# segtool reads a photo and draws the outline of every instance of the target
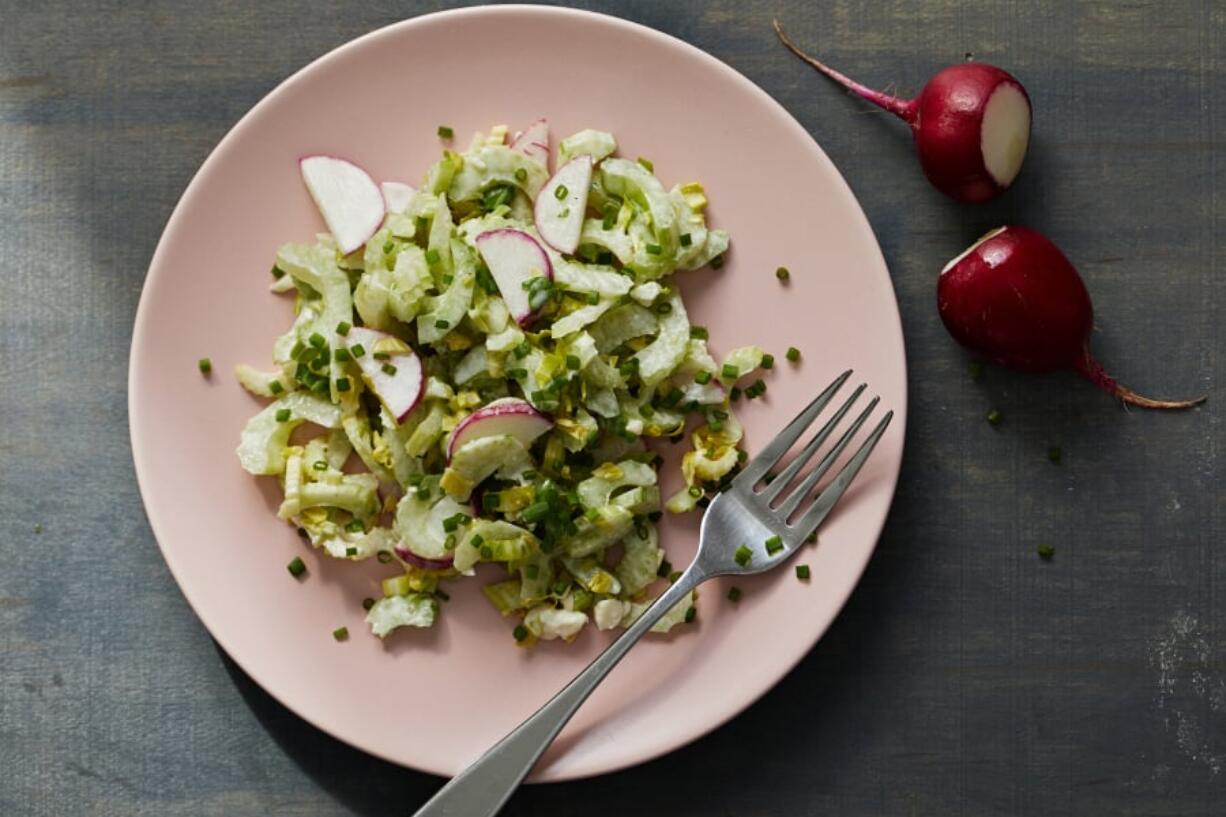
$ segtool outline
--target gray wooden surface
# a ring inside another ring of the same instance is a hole
[[[766,698],[718,732],[659,761],[592,781],[526,789],[514,798],[507,815],[963,815],[1220,814],[1226,812],[1226,584],[1222,402],[1226,401],[1221,249],[1226,183],[1226,7],[1219,3],[805,2],[684,4],[640,0],[586,3],[683,37],[730,63],[778,98],[819,140],[859,194],[892,268],[907,335],[913,399],[903,480],[882,544],[846,610],[814,652]],[[273,702],[221,654],[187,607],[164,566],[141,511],[127,442],[125,380],[130,328],[147,263],[172,205],[210,149],[243,112],[293,70],[353,36],[444,3],[202,3],[4,0],[0,5],[0,815],[407,815],[439,782],[374,760],[321,735]],[[1041,228],[1063,246],[1085,274],[1098,306],[1096,347],[1108,367],[1138,390],[1174,395],[1211,394],[1204,409],[1180,414],[1128,412],[1071,376],[1027,377],[993,369],[975,384],[934,311],[935,275],[944,261],[984,229],[1009,220]],[[1017,189],[987,207],[956,206],[925,184],[903,127],[844,95],[784,53],[770,34],[770,14],[781,14],[795,37],[858,78],[910,92],[965,52],[1012,69],[1027,85],[1038,110],[1032,151]],[[982,421],[992,406],[1005,414],[998,430]],[[1050,564],[1034,554],[1040,542],[1056,547]],[[1048,446],[1063,446],[1063,464],[1047,462]]]

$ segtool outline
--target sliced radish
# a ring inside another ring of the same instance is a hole
[[[448,443],[448,461],[464,443],[480,438],[490,436],[512,436],[528,448],[535,439],[553,428],[552,418],[536,409],[529,403],[521,399],[508,397],[493,401],[469,415],[454,428]]]
[[[309,191],[341,252],[346,255],[360,248],[381,226],[385,213],[384,198],[379,188],[365,170],[344,159],[326,155],[313,155],[300,159],[300,172]]]
[[[552,281],[553,275],[552,266],[545,251],[533,237],[524,231],[506,228],[487,231],[477,236],[475,242],[499,289],[511,315],[521,326],[529,323],[535,315],[535,310],[532,306],[532,295],[525,286],[526,282],[542,276]]]
[[[549,142],[549,128],[547,120],[543,118],[531,124],[528,128],[516,135],[510,146],[512,150],[516,150],[537,161],[548,168],[550,155]]]
[[[393,181],[386,181],[381,184],[382,194],[387,212],[394,214],[401,214],[407,209],[415,193],[414,188],[405,183]]]
[[[590,189],[593,163],[591,155],[582,155],[566,163],[552,176],[538,194],[534,208],[534,219],[537,230],[543,239],[552,247],[562,253],[573,253],[578,246]]]
[[[346,337],[350,350],[355,345],[361,345],[366,353],[355,359],[367,384],[399,424],[417,406],[424,390],[424,378],[420,359],[410,350],[395,353],[385,360],[376,359],[374,355],[378,344],[393,345],[398,344],[398,339],[389,334],[364,327],[352,327]]]

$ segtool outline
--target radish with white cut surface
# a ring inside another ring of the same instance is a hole
[[[300,172],[309,191],[342,254],[348,255],[361,247],[381,226],[386,212],[383,194],[367,172],[348,160],[328,155],[313,155],[300,159]]]
[[[383,198],[385,203],[386,211],[393,214],[401,214],[407,209],[415,193],[414,188],[405,183],[393,181],[384,181],[381,186]]]
[[[482,437],[510,435],[528,448],[535,439],[547,432],[553,427],[552,417],[541,412],[522,399],[509,397],[496,400],[469,415],[456,426],[449,439],[447,448],[448,460],[466,443]]]
[[[534,207],[534,221],[538,232],[547,243],[561,253],[573,253],[579,244],[591,184],[593,163],[591,155],[582,155],[563,165],[550,179],[538,194]]]
[[[958,201],[984,202],[1006,190],[1018,175],[1028,147],[1032,113],[1029,98],[1020,81],[1004,70],[984,63],[968,62],[948,67],[931,78],[915,99],[903,99],[870,89],[803,52],[787,36],[776,19],[774,27],[782,43],[805,62],[859,96],[904,120],[912,129],[920,162],[931,184]]]
[[[505,228],[487,231],[477,236],[475,242],[495,282],[512,317],[522,326],[530,322],[544,301],[539,302],[541,293],[548,294],[548,289],[534,286],[530,291],[528,282],[535,278],[553,279],[553,270],[547,254],[532,235],[520,230]]]
[[[351,327],[346,337],[349,351],[362,373],[363,379],[395,419],[397,423],[402,422],[420,401],[424,390],[424,379],[421,361],[409,347],[393,335],[364,327]],[[362,347],[363,354],[359,357],[354,355],[354,345]],[[374,357],[387,349],[386,360]]]
[[[516,136],[510,145],[511,149],[519,152],[537,161],[548,168],[550,155],[549,140],[549,128],[547,120],[543,118],[534,122]]]

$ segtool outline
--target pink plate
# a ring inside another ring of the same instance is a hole
[[[849,596],[872,552],[892,498],[902,455],[906,397],[905,361],[899,316],[883,257],[856,199],[827,157],[783,108],[731,68],[677,39],[615,18],[555,8],[502,6],[431,14],[387,27],[335,50],[288,79],[241,120],[209,157],[182,197],[155,252],[137,315],[130,364],[130,419],[135,463],[148,516],[167,563],[191,605],[220,645],[264,688],[296,713],[337,738],[390,761],[451,776],[532,711],[591,659],[610,637],[589,627],[575,642],[516,649],[506,622],[482,599],[479,580],[456,583],[434,630],[397,633],[383,643],[366,632],[361,605],[387,567],[334,562],[311,551],[275,515],[276,481],[246,476],[234,456],[239,430],[260,404],[241,390],[230,373],[240,361],[267,366],[272,342],[292,320],[289,302],[266,291],[275,250],[285,240],[306,241],[324,227],[299,177],[297,157],[318,152],[346,156],[382,179],[416,183],[441,150],[436,127],[450,124],[462,149],[470,133],[502,122],[514,129],[545,115],[556,137],[589,127],[614,131],[625,157],[649,156],[665,182],[700,180],[708,190],[711,220],[732,232],[733,247],[722,270],[679,274],[694,323],[708,326],[716,354],[746,343],[760,343],[778,359],[765,399],[739,404],[752,452],[839,371],[851,366],[898,416],[849,495],[824,527],[821,542],[798,559],[811,565],[813,580],[799,583],[790,569],[739,583],[746,595],[734,610],[719,582],[703,587],[697,623],[639,645],[587,703],[535,771],[535,780],[560,780],[604,773],[661,755],[717,727],[764,693],[813,647]],[[662,533],[672,563],[683,565],[695,549],[696,519],[667,520]],[[297,554],[308,564],[308,577],[295,582],[284,567]],[[665,467],[667,495],[681,482],[674,461]],[[206,355],[214,362],[212,377],[201,378],[195,362]],[[783,361],[789,344],[805,354],[798,366]],[[773,272],[780,264],[791,268],[791,282],[781,286]],[[345,624],[350,641],[337,644],[330,632]]]

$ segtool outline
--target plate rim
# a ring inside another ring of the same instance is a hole
[[[129,350],[127,400],[129,441],[143,510],[164,562],[185,600],[210,637],[258,687],[293,714],[339,742],[400,767],[442,777],[449,776],[437,767],[410,766],[401,758],[368,746],[354,737],[340,735],[311,714],[292,705],[231,650],[224,636],[213,629],[181,575],[181,569],[164,543],[149,498],[148,477],[141,475],[148,455],[138,429],[143,411],[138,396],[143,375],[138,373],[136,360],[153,319],[150,305],[150,283],[179,231],[184,228],[180,216],[198,191],[197,182],[206,176],[235,139],[279,97],[314,72],[379,39],[397,36],[404,30],[453,18],[531,14],[535,15],[580,18],[599,25],[619,27],[683,52],[759,97],[780,113],[785,126],[799,133],[816,161],[824,164],[837,180],[835,191],[843,205],[871,236],[878,270],[889,284],[902,381],[894,418],[900,433],[899,455],[896,465],[888,471],[888,500],[873,527],[871,542],[855,572],[855,581],[831,597],[837,602],[834,616],[797,650],[796,654],[780,664],[773,678],[705,722],[701,728],[643,745],[632,757],[600,763],[527,782],[562,782],[604,775],[652,761],[710,734],[754,705],[785,679],[814,648],[841,614],[876,551],[895,498],[905,451],[909,396],[909,371],[898,296],[877,235],[845,177],[812,135],[783,104],[735,68],[694,44],[646,25],[611,14],[565,7],[530,4],[499,4],[446,9],[410,17],[376,28],[338,45],[300,67],[268,91],[227,130],[194,173],[168,216],[146,271],[136,309]]]

